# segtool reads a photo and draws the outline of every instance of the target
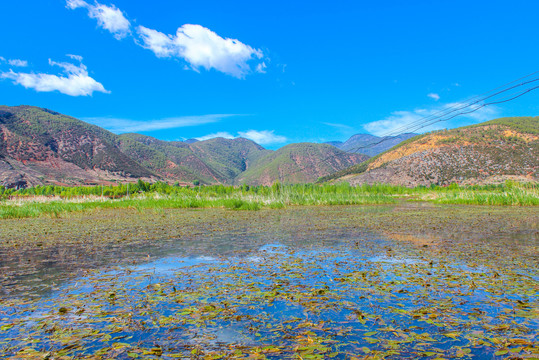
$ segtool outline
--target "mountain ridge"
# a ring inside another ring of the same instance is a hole
[[[139,178],[151,181],[179,182],[186,185],[195,182],[206,184],[237,184],[243,173],[257,173],[253,168],[268,166],[262,159],[275,152],[267,149],[246,138],[229,139],[217,138],[201,141],[163,141],[150,136],[132,133],[117,135],[99,127],[48,109],[22,105],[16,107],[0,106],[0,185],[11,187],[22,187],[49,184],[68,185],[106,183],[131,180]],[[311,149],[319,149],[306,154],[295,153],[296,157],[312,164],[312,168],[299,168],[300,172],[305,171],[309,174],[303,178],[314,179],[365,160],[364,156],[350,156],[338,149],[332,150],[332,155],[341,158],[328,167],[319,165],[325,160],[321,157],[330,146],[322,144],[310,144]],[[283,177],[266,173],[265,181],[273,182]],[[260,183],[254,178],[248,178],[251,185]]]

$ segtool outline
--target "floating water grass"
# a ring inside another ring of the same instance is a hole
[[[239,358],[368,359],[537,358],[538,330],[537,212],[533,208],[470,207],[409,203],[395,206],[371,207],[301,207],[252,213],[218,210],[176,210],[172,212],[122,210],[70,215],[70,219],[37,219],[5,220],[0,224],[1,285],[13,292],[3,295],[0,305],[0,353],[7,357],[34,359],[51,358]],[[53,280],[48,290],[35,295],[35,287],[29,287],[31,276],[42,283],[47,275]],[[85,262],[91,259],[100,267],[107,256],[114,266],[94,270]],[[61,276],[60,269],[73,262],[62,271],[81,275]]]
[[[32,303],[15,301],[6,303],[7,319],[0,323],[4,339],[4,353],[30,357],[55,356],[118,358],[259,358],[348,359],[352,358],[395,359],[429,359],[485,357],[501,358],[509,354],[530,358],[537,353],[537,296],[534,279],[520,273],[494,271],[480,266],[468,267],[425,251],[410,251],[402,261],[402,253],[391,255],[397,261],[374,261],[365,256],[371,253],[364,248],[355,251],[325,248],[306,252],[282,247],[277,251],[263,251],[245,256],[185,267],[180,263],[176,273],[169,274],[130,268],[110,273],[97,273],[76,280],[40,302]],[[374,244],[372,250],[383,250]]]

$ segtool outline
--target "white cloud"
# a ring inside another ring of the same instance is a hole
[[[176,35],[167,35],[156,30],[140,26],[136,29],[142,41],[141,46],[154,52],[157,57],[171,57],[180,58],[186,61],[192,69],[198,71],[201,67],[207,70],[214,69],[238,78],[243,78],[253,71],[249,63],[252,60],[263,59],[262,51],[245,44],[236,39],[224,38],[209,29],[200,25],[186,24],[177,29]],[[260,61],[256,66],[255,71],[265,72],[266,64]]]
[[[235,136],[227,132],[216,132],[218,133],[214,133],[199,137],[195,138],[198,140],[202,141],[211,139],[216,138],[234,139],[236,137]]]
[[[247,131],[239,131],[236,136],[228,132],[219,132],[199,137],[196,137],[196,139],[201,141],[215,138],[219,137],[227,139],[233,139],[241,137],[251,140],[261,145],[277,144],[286,142],[287,138],[283,136],[275,135],[273,130],[264,130],[260,131],[254,130],[249,130]]]
[[[262,60],[264,56],[262,51],[245,44],[236,39],[224,38],[207,28],[197,24],[185,24],[178,28],[175,35],[168,35],[159,31],[142,26],[137,27],[138,38],[135,38],[135,42],[144,48],[151,50],[158,58],[180,58],[188,64],[186,68],[198,71],[202,69],[208,70],[213,69],[238,78],[243,78],[252,72],[265,73],[268,65]],[[131,24],[122,11],[113,5],[109,6],[101,4],[96,1],[94,6],[83,0],[66,0],[66,7],[70,9],[85,8],[91,18],[97,19],[99,26],[109,31],[119,40],[131,34]]]
[[[440,98],[439,94],[435,93],[430,93],[426,95],[428,96],[428,97],[435,100],[436,101],[438,101]]]
[[[256,72],[264,74],[266,73],[267,65],[266,66],[265,62],[261,62],[263,63],[259,63],[256,68]]]
[[[26,60],[14,59],[10,59],[9,61],[8,59],[8,64],[12,66],[19,67],[26,67],[28,66],[28,62]]]
[[[185,127],[195,126],[218,122],[227,117],[238,116],[234,114],[208,114],[210,115],[174,117],[144,121],[107,117],[93,117],[83,118],[83,120],[102,127],[115,133],[122,133],[137,132],[152,131]]]
[[[10,65],[10,66],[19,67],[27,67],[28,65],[28,61],[24,60],[16,59],[7,59],[1,56],[0,57],[0,63],[6,63]]]
[[[430,131],[466,125],[471,122],[476,123],[490,120],[496,117],[499,110],[495,107],[481,107],[477,104],[465,109],[465,103],[456,102],[446,104],[436,108],[426,109],[416,109],[412,111],[396,111],[391,113],[391,115],[384,119],[364,124],[362,127],[370,133],[378,136],[391,135],[395,135],[406,132],[424,133]],[[447,121],[436,122],[426,127],[419,127],[423,121],[430,123],[429,119],[436,120],[436,117],[453,110],[456,110],[445,116],[448,118],[461,113],[476,110],[471,113],[459,115]]]
[[[109,6],[95,2],[95,5],[88,4],[86,1],[80,0],[66,0],[66,7],[70,9],[84,8],[88,10],[88,16],[97,20],[99,26],[107,30],[114,35],[117,40],[121,39],[127,36],[130,32],[131,25],[128,19],[124,15],[122,11],[113,5]]]
[[[83,57],[79,55],[78,55],[69,54],[65,55],[72,59],[77,61],[81,62],[83,61]]]
[[[175,52],[174,45],[174,41],[172,37],[158,31],[141,26],[140,25],[137,29],[140,36],[143,42],[141,46],[154,52],[157,57],[169,57],[173,56]]]
[[[109,93],[102,84],[98,82],[88,75],[87,67],[84,64],[76,65],[68,63],[61,63],[55,62],[49,59],[50,66],[58,66],[63,68],[64,76],[44,73],[23,73],[11,71],[0,73],[0,78],[12,80],[14,84],[22,85],[26,88],[31,88],[39,92],[47,92],[58,91],[61,93],[72,96],[87,96],[91,95],[95,92]]]
[[[82,7],[86,7],[90,5],[89,4],[82,0],[67,0],[66,5],[69,9],[74,9]]]
[[[249,130],[245,132],[238,132],[239,136],[245,138],[252,140],[257,143],[261,145],[274,144],[283,143],[287,141],[287,138],[283,136],[275,135],[273,129],[272,131],[266,130],[259,131],[255,130]]]

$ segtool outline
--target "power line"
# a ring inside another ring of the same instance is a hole
[[[455,117],[460,115],[472,113],[482,108],[487,106],[494,105],[511,101],[520,97],[530,92],[539,88],[539,86],[535,86],[509,98],[503,100],[486,103],[479,106],[469,111],[463,112],[452,116],[446,119],[438,120],[427,125],[426,126],[432,125],[433,123],[443,121],[447,121]]]
[[[433,114],[423,117],[412,122],[397,128],[388,133],[388,135],[382,135],[382,137],[388,136],[392,136],[392,134],[397,133],[397,135],[403,132],[412,131],[409,129],[416,129],[413,131],[423,128],[418,126],[420,125],[436,119],[440,119],[453,113],[460,110],[468,108],[488,99],[494,97],[503,93],[511,90],[534,82],[539,81],[539,77],[510,87],[492,94],[470,102],[470,101],[463,103],[458,103],[450,107],[436,112],[436,113],[443,113],[437,116]],[[445,120],[439,120],[442,121],[447,121]],[[493,92],[491,91],[486,93]],[[473,99],[477,97],[471,98]],[[457,114],[460,115],[461,113]]]
[[[486,95],[507,87],[512,84],[530,77],[538,73],[539,71],[536,71],[527,75],[485,92],[479,95],[470,98],[462,102],[458,103],[446,108],[439,110],[427,116],[423,117],[408,124],[402,126],[398,128],[394,129],[388,133],[380,136],[389,136],[396,132],[403,132],[399,129],[405,129],[411,125],[429,118],[442,116],[452,112],[457,111],[467,106],[480,102],[504,92],[520,86],[522,86],[532,82],[538,81],[538,78],[521,83],[510,87],[501,91],[499,91],[489,96]],[[457,107],[459,109],[451,110]],[[452,111],[447,112],[448,110]]]
[[[538,81],[539,81],[539,77],[510,87],[490,95],[463,105],[456,109],[444,112],[442,115],[436,116],[431,115],[423,117],[408,124],[391,131],[388,135],[381,135],[382,139],[376,142],[351,149],[347,151],[354,153],[361,149],[368,148],[379,144],[390,139],[387,137],[396,136],[403,133],[416,131],[438,122],[447,121],[458,116],[474,112],[486,106],[492,105],[509,101],[514,99],[498,102],[492,102],[477,106],[474,111],[469,111],[461,112],[447,118],[448,115],[456,111],[468,108],[477,104],[485,100],[496,96],[516,88],[522,86]],[[527,90],[523,94],[516,97],[517,98],[527,93],[536,89],[537,87]],[[391,135],[398,131],[397,135]],[[490,93],[491,91],[484,93],[485,94]],[[499,87],[493,90],[499,89]],[[437,111],[442,113],[443,111]],[[508,84],[515,83],[514,82]]]

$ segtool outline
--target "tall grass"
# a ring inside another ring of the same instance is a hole
[[[298,192],[298,188],[288,188],[284,187],[277,190],[261,194],[237,191],[230,194],[222,194],[206,192],[199,193],[194,191],[173,194],[147,193],[116,199],[104,197],[100,199],[93,197],[54,199],[48,202],[42,197],[38,200],[32,197],[15,197],[8,201],[0,202],[0,218],[17,218],[34,217],[44,215],[55,217],[70,212],[98,209],[119,209],[128,208],[141,210],[148,209],[201,208],[222,208],[234,210],[258,210],[264,208],[281,208],[294,205],[325,205],[382,204],[393,203],[397,201],[391,195],[358,193],[325,193],[315,194],[311,192]]]
[[[185,208],[222,208],[236,210],[258,210],[264,208],[280,208],[297,205],[352,205],[389,204],[404,199],[427,201],[443,204],[506,205],[521,206],[539,206],[539,188],[534,184],[520,184],[508,182],[501,185],[494,185],[463,187],[454,184],[445,188],[437,186],[409,188],[385,184],[365,185],[354,187],[346,183],[318,185],[314,184],[282,185],[278,183],[271,186],[244,186],[237,187],[220,185],[197,187],[179,187],[160,183],[150,184],[139,181],[139,184],[125,184],[112,187],[58,187],[50,186],[16,190],[0,188],[0,218],[15,218],[34,217],[43,215],[58,216],[71,212],[99,209],[116,209],[129,208],[141,210],[148,209]]]
[[[291,196],[297,195],[306,196],[344,195],[349,196],[364,194],[374,194],[391,195],[407,193],[411,190],[405,187],[383,184],[365,185],[353,187],[346,183],[327,185],[307,184],[283,185],[277,182],[271,186],[253,186],[243,185],[238,187],[222,185],[199,186],[193,187],[184,187],[171,185],[161,182],[151,184],[140,180],[133,184],[120,184],[113,186],[76,186],[72,187],[48,185],[22,189],[8,189],[0,186],[0,198],[15,197],[56,196],[67,199],[85,196],[95,196],[113,198],[121,198],[146,193],[157,193],[163,195],[170,195],[191,196],[195,195],[212,197],[229,195],[236,197],[248,195],[268,197]]]
[[[486,205],[513,206],[539,206],[539,190],[536,185],[528,184],[526,185],[514,185],[507,187],[500,191],[470,190],[462,190],[436,194],[435,202],[445,204],[463,204]]]

